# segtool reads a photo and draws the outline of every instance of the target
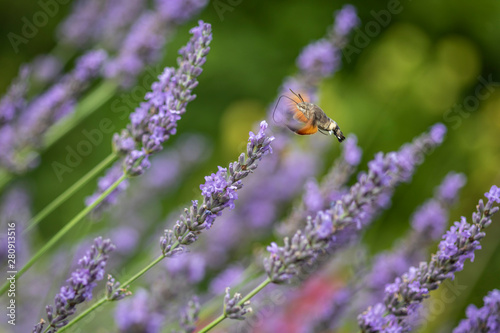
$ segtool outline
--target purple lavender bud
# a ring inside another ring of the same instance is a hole
[[[125,158],[124,163],[124,172],[129,176],[138,176],[142,174],[150,167],[149,156],[144,150],[132,150]]]
[[[437,195],[439,199],[446,203],[450,205],[454,203],[457,198],[458,192],[465,184],[467,179],[464,174],[451,172],[445,177],[445,179],[437,190]]]
[[[241,294],[235,293],[232,298],[230,294],[230,289],[228,286],[225,291],[224,304],[224,314],[230,319],[242,320],[245,319],[245,315],[252,312],[252,308],[249,307],[251,301],[247,301],[240,305],[238,305],[242,298]]]
[[[297,65],[300,70],[308,75],[321,78],[331,76],[339,67],[341,59],[339,50],[328,41],[326,40],[320,40],[305,47],[301,53],[297,60]]]
[[[447,131],[446,126],[440,123],[438,123],[432,127],[430,132],[431,138],[434,142],[440,144],[444,139],[444,137]]]
[[[358,323],[363,333],[364,332],[403,332],[399,326],[397,320],[395,316],[391,314],[385,316],[386,309],[383,304],[378,303],[374,306],[368,308],[365,312],[358,316]]]
[[[113,301],[117,301],[129,296],[133,294],[125,288],[120,288],[120,282],[116,281],[115,280],[111,275],[108,275],[108,281],[106,284],[106,296],[108,300]]]
[[[475,305],[469,305],[466,310],[467,319],[462,320],[459,324],[453,331],[453,333],[485,332],[496,332],[500,331],[500,290],[494,289],[484,297],[484,306],[478,309]]]
[[[335,22],[334,29],[335,33],[340,36],[346,36],[351,32],[353,28],[357,27],[361,23],[357,15],[357,12],[355,7],[351,5],[344,5],[341,10],[334,13],[335,18]]]
[[[8,91],[2,98],[0,101],[0,126],[4,125],[4,124],[9,122],[26,107],[26,94],[28,89],[29,81],[28,77],[29,77],[31,69],[28,65],[25,65],[20,68],[18,76],[14,79]],[[3,131],[3,128],[0,128],[0,131]]]
[[[136,146],[136,142],[135,141],[129,134],[126,130],[123,130],[121,134],[115,133],[112,140],[113,144],[113,150],[119,154],[124,155],[130,153],[134,150]]]
[[[155,0],[155,6],[164,18],[168,20],[176,23],[181,24],[195,16],[208,4],[208,0]]]
[[[92,298],[92,291],[97,284],[96,281],[102,280],[104,276],[104,268],[107,262],[109,253],[115,248],[109,239],[103,240],[100,237],[95,239],[91,248],[84,257],[79,260],[77,269],[71,275],[71,277],[67,280],[68,284],[60,289],[60,291],[55,297],[55,312],[51,306],[47,306],[48,326],[45,332],[53,333],[68,323],[67,318],[76,312],[76,306]],[[38,332],[42,330],[44,325],[43,323],[38,323],[32,332]]]
[[[497,203],[500,203],[500,188],[499,188],[495,185],[493,185],[490,190],[489,192],[485,193],[485,196],[489,201],[493,201]]]

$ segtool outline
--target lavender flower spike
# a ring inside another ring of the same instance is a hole
[[[484,297],[484,306],[478,309],[475,305],[469,305],[466,311],[467,319],[462,320],[458,326],[453,331],[453,333],[467,333],[496,332],[500,331],[500,290],[494,289]]]
[[[119,135],[115,133],[114,140],[115,151],[127,153],[125,159],[125,169],[127,174],[134,176],[142,174],[149,166],[148,157],[152,154],[162,150],[162,144],[176,133],[177,122],[186,111],[186,105],[197,97],[191,92],[198,84],[197,78],[202,72],[201,66],[205,63],[207,55],[210,49],[209,45],[212,39],[211,26],[199,20],[199,25],[189,31],[192,35],[189,43],[178,52],[181,56],[177,59],[179,67],[176,71],[174,68],[166,68],[160,76],[158,82],[153,83],[151,92],[146,94],[146,100],[130,116],[130,126]],[[131,139],[135,141],[134,145]]]
[[[102,280],[104,276],[104,268],[107,262],[109,253],[114,250],[114,246],[109,239],[104,240],[100,237],[95,239],[92,247],[78,263],[79,268],[71,274],[71,277],[67,280],[68,285],[62,287],[59,292],[55,297],[55,311],[51,305],[47,305],[46,309],[48,322],[48,327],[43,332],[51,333],[55,332],[60,328],[67,325],[69,316],[73,315],[76,311],[76,305],[91,299],[93,290],[97,284],[96,281]],[[44,327],[45,322],[43,320],[34,327],[32,333],[41,333]]]
[[[445,279],[453,279],[455,272],[462,270],[466,259],[474,260],[474,251],[481,248],[480,241],[486,234],[482,231],[492,223],[491,216],[498,211],[499,207],[493,205],[500,203],[500,197],[491,194],[496,192],[498,188],[494,186],[484,195],[489,199],[485,206],[480,199],[472,218],[472,224],[469,224],[463,216],[460,222],[456,222],[445,234],[438,246],[439,250],[432,257],[430,262],[421,262],[419,267],[411,267],[408,272],[397,278],[394,283],[386,285],[384,304],[379,303],[373,308],[369,309],[358,317],[358,323],[363,332],[371,332],[381,330],[396,325],[403,333],[410,329],[409,323],[423,300],[429,296],[429,292],[438,288]],[[382,310],[374,312],[375,308]],[[386,316],[382,315],[387,312]]]
[[[209,176],[205,177],[205,184],[200,185],[203,198],[203,204],[199,205],[197,200],[193,200],[190,209],[185,208],[184,213],[176,223],[173,230],[165,230],[165,235],[161,238],[160,245],[164,256],[170,256],[176,252],[183,250],[175,247],[179,244],[184,245],[188,245],[196,241],[200,233],[205,229],[210,229],[216,217],[221,215],[223,210],[227,208],[234,209],[234,201],[238,198],[237,191],[243,187],[242,179],[246,177],[258,167],[258,163],[264,155],[272,152],[271,143],[275,138],[265,135],[268,125],[264,120],[260,124],[260,130],[256,135],[251,131],[247,146],[247,154],[243,153],[239,156],[238,161],[230,163],[228,168],[219,167],[218,172]],[[177,245],[173,244],[178,241]]]

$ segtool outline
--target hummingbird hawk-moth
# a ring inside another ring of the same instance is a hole
[[[321,133],[327,135],[335,135],[339,142],[342,142],[345,138],[337,123],[326,115],[322,109],[316,105],[305,101],[301,94],[297,94],[290,89],[290,90],[298,99],[298,101],[291,98],[285,95],[281,95],[273,112],[273,120],[274,118],[274,114],[279,103],[282,97],[288,98],[290,100],[295,104],[292,108],[287,109],[286,114],[288,118],[292,117],[296,122],[285,121],[285,125],[291,130],[297,134],[302,135],[311,135],[319,131]]]

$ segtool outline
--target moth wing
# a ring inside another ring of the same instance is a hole
[[[309,119],[309,120],[304,116],[305,121],[302,121],[302,119],[296,119],[306,123],[302,126],[298,126],[298,124],[287,124],[287,127],[294,132],[300,135],[310,135],[314,134],[318,131],[318,127],[316,123],[313,118]],[[303,113],[299,111],[299,114],[300,112],[303,116]]]
[[[317,132],[318,130],[318,128],[316,124],[315,125],[312,118],[308,123],[296,132],[297,134],[304,135],[311,135]]]
[[[310,121],[302,111],[298,110],[296,110],[294,115],[293,116],[294,119],[303,123],[306,123]]]

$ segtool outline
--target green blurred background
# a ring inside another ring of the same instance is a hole
[[[469,217],[478,199],[494,184],[500,185],[499,161],[500,95],[500,81],[500,2],[492,0],[474,1],[422,1],[401,1],[401,12],[391,16],[391,21],[362,48],[355,38],[351,45],[358,48],[356,52],[344,58],[341,70],[332,78],[321,83],[319,105],[339,124],[345,134],[355,133],[364,152],[362,170],[377,151],[394,151],[436,122],[446,123],[449,131],[443,146],[430,154],[414,176],[412,182],[397,189],[391,208],[381,216],[366,234],[365,240],[374,253],[387,248],[407,229],[411,212],[429,196],[447,172],[453,170],[466,173],[468,181],[458,204],[451,214],[453,221],[463,215]],[[190,200],[192,191],[215,166],[233,160],[255,122],[266,117],[266,111],[275,96],[284,77],[295,72],[295,59],[305,45],[323,36],[332,21],[332,13],[347,2],[329,1],[243,1],[219,17],[211,2],[201,14],[202,19],[212,24],[214,37],[211,50],[196,92],[198,97],[189,107],[189,111],[179,123],[178,133],[199,132],[209,136],[214,144],[214,153],[210,160],[189,179],[179,194],[165,201],[165,212]],[[127,120],[121,120],[110,109],[112,100],[43,155],[41,166],[21,179],[33,192],[33,211],[37,212],[77,180],[111,152],[110,133],[75,170],[59,182],[51,166],[52,161],[64,162],[66,145],[73,147],[84,138],[82,131],[97,128],[100,119],[111,118],[117,129],[125,126]],[[500,220],[496,217],[473,264],[467,261],[465,270],[457,275],[457,283],[463,287],[453,302],[444,302],[439,290],[433,294],[434,309],[433,318],[426,329],[431,332],[443,322],[454,322],[463,317],[466,304],[482,304],[482,297],[491,289],[500,287]],[[30,60],[38,54],[50,52],[55,45],[54,28],[67,15],[70,5],[63,5],[57,15],[26,45],[21,45],[19,54],[15,54],[6,37],[7,32],[20,32],[23,16],[30,17],[40,8],[33,1],[0,2],[0,33],[3,37],[0,50],[0,92],[4,92],[17,73],[19,65]],[[83,199],[95,189],[95,180],[43,222],[36,237],[39,246],[81,209]],[[388,9],[388,1],[354,2],[361,20],[360,30],[364,32],[367,23],[375,20],[373,13]],[[186,42],[193,21],[181,28],[169,44],[162,65],[174,65],[177,49]],[[481,82],[479,76],[494,83],[479,90],[488,97],[480,98],[479,104],[463,115],[450,110],[471,100]],[[80,231],[75,230],[63,246],[68,246]],[[330,162],[339,152],[334,149],[335,156],[324,157]],[[137,105],[141,99],[132,97]]]

